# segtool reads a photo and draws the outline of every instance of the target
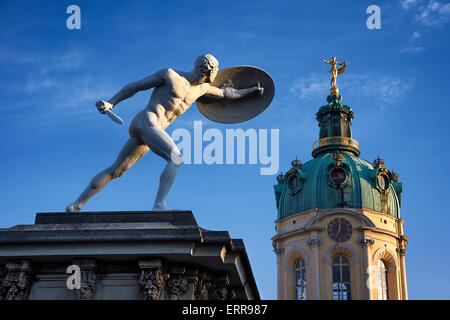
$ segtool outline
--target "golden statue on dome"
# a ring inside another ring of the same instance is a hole
[[[330,64],[331,68],[329,72],[330,72],[332,76],[330,84],[331,85],[330,94],[335,94],[335,95],[339,94],[339,90],[336,86],[337,75],[341,74],[345,71],[346,67],[346,63],[345,59],[344,62],[340,63],[336,61],[336,57],[333,56],[331,61],[327,61],[322,59],[323,62]],[[338,69],[337,68],[338,65],[342,65],[342,67]]]

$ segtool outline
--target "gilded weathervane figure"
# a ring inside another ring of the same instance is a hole
[[[329,72],[330,72],[332,76],[330,84],[331,85],[330,94],[338,94],[339,90],[336,86],[337,75],[341,74],[345,71],[346,67],[346,63],[345,59],[344,62],[340,63],[336,61],[336,57],[333,56],[331,61],[327,61],[322,59],[323,62],[330,64],[331,68]],[[338,69],[337,68],[338,65],[342,65],[342,67]]]

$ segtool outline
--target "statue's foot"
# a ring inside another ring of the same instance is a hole
[[[70,204],[65,208],[66,212],[71,213],[81,212],[81,207],[77,205],[76,204],[75,202]]]
[[[167,208],[165,204],[161,204],[157,203],[158,204],[155,204],[152,210],[153,211],[169,211],[174,209],[168,208]]]

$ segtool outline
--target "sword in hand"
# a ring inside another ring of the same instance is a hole
[[[112,112],[113,106],[112,104],[106,101],[100,100],[101,101],[97,101],[95,105],[100,113],[108,115],[113,121],[119,124],[123,125],[123,123],[122,119]]]

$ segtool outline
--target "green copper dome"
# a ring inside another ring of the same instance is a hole
[[[286,174],[277,176],[278,184],[274,186],[278,211],[278,220],[286,217],[312,209],[339,208],[363,208],[391,215],[400,218],[400,211],[402,184],[397,182],[398,174],[388,171],[384,166],[384,161],[378,157],[373,164],[359,158],[359,147],[357,141],[352,138],[350,129],[353,113],[349,107],[341,104],[342,97],[338,95],[330,95],[327,100],[329,104],[320,108],[317,114],[320,130],[320,139],[313,146],[313,159],[303,164],[297,159],[291,163],[291,168]]]

